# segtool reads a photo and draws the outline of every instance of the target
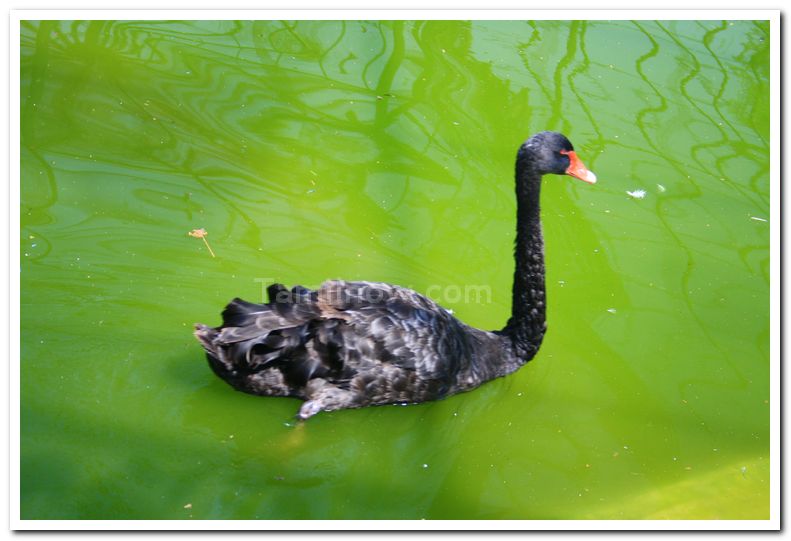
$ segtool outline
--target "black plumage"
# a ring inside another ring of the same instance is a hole
[[[298,416],[304,419],[318,412],[380,404],[425,402],[477,387],[485,381],[511,373],[535,356],[546,330],[543,243],[539,207],[541,178],[544,173],[568,174],[592,183],[596,177],[577,159],[570,142],[561,134],[543,131],[527,140],[518,150],[516,166],[517,221],[512,316],[503,330],[490,332],[469,327],[433,301],[413,291],[384,283],[327,281],[314,291],[299,286],[289,289],[280,284],[269,285],[267,304],[254,304],[235,298],[222,312],[223,324],[215,329],[198,323],[195,334],[207,353],[210,366],[216,374],[238,390],[259,395],[296,397],[304,400]]]

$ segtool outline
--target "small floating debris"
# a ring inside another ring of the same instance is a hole
[[[425,463],[421,466],[425,469],[426,469],[430,466],[429,465]]]
[[[659,184],[657,184],[657,188],[660,193],[664,193],[666,190],[666,189],[663,185]]]
[[[192,504],[190,503],[188,503],[182,507],[185,509],[190,509],[192,508]]]
[[[610,308],[606,311],[612,314],[616,314],[617,312],[615,308]]]
[[[637,189],[639,190],[629,191],[625,192],[631,197],[635,199],[641,199],[645,198],[646,194],[646,191],[641,189]]]
[[[210,253],[212,257],[216,257],[207,240],[206,237],[208,234],[204,227],[199,229],[194,229],[187,233],[190,237],[202,239]]]
[[[767,222],[768,220],[755,216],[750,216],[750,219],[756,221],[763,222]]]

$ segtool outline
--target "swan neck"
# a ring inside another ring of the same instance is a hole
[[[516,179],[517,213],[517,226],[515,248],[515,269],[512,296],[512,314],[505,329],[514,344],[517,356],[524,362],[530,360],[538,350],[546,330],[546,307],[544,246],[540,215],[540,195],[542,175],[534,168],[531,160],[521,157],[517,160]]]

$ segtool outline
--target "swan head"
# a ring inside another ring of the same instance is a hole
[[[545,131],[536,134],[529,139],[519,148],[519,159],[529,159],[534,169],[543,175],[549,173],[553,174],[568,175],[591,184],[596,183],[596,175],[587,168],[576,154],[572,144],[564,135],[557,132]]]

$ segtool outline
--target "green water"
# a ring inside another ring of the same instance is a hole
[[[21,22],[21,519],[386,519],[769,518],[769,23],[742,21],[452,22]],[[294,427],[298,400],[241,395],[214,376],[191,332],[194,321],[217,324],[222,306],[235,295],[260,302],[263,280],[315,286],[328,277],[385,281],[428,292],[465,322],[486,329],[501,328],[509,315],[514,227],[513,160],[520,141],[544,128],[564,131],[600,182],[593,187],[566,177],[546,177],[542,197],[547,256],[548,334],[536,359],[513,375],[436,403],[325,413]],[[188,230],[205,227],[216,258]],[[645,190],[642,200],[625,193]]]

